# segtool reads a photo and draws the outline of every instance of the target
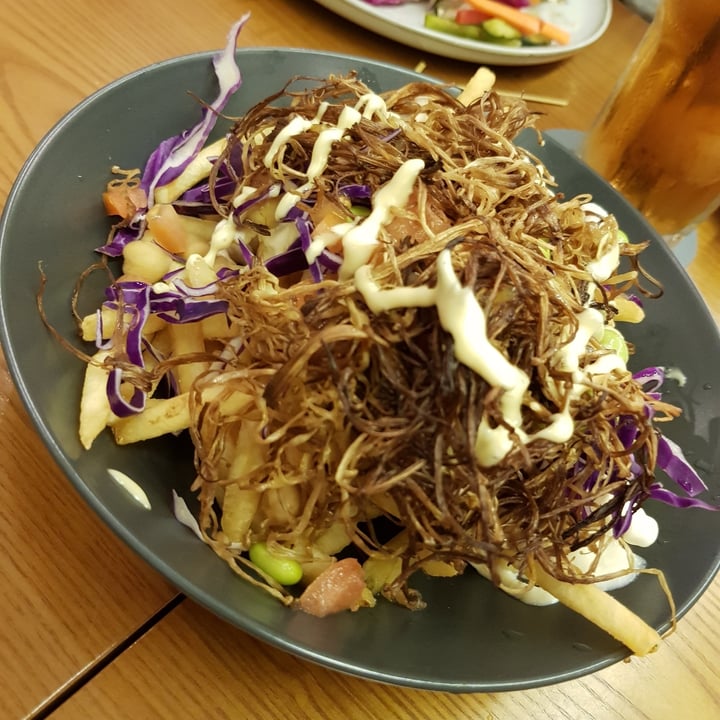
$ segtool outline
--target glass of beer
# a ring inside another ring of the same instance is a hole
[[[630,63],[588,134],[582,152],[585,161],[626,197],[668,241],[678,240],[720,205],[720,4],[715,0],[663,0],[654,19]]]

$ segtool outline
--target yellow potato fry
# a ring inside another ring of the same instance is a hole
[[[422,563],[421,568],[427,575],[435,577],[453,577],[458,575],[458,569],[451,564],[440,560],[432,559],[434,560],[428,560]]]
[[[141,239],[127,244],[123,251],[123,273],[151,284],[160,281],[173,267],[175,262],[170,254],[154,242],[151,232],[146,232]]]
[[[617,308],[617,313],[614,319],[617,321],[636,323],[642,322],[645,316],[644,310],[638,305],[624,295],[619,295],[611,302]]]
[[[323,559],[314,559],[300,563],[303,571],[303,583],[308,584],[316,578],[336,561],[331,556]]]
[[[239,417],[242,412],[250,405],[253,400],[253,396],[240,392],[234,392],[221,399],[218,409],[220,418],[226,418]],[[223,388],[218,386],[210,386],[203,389],[201,395],[201,402],[209,404],[217,399],[217,396],[223,394]]]
[[[280,525],[284,525],[293,522],[296,518],[301,509],[299,492],[297,487],[293,485],[280,486],[282,487],[268,489],[263,494],[261,500],[261,512],[273,523]]]
[[[198,321],[206,340],[217,339],[226,339],[231,337],[236,333],[230,324],[225,314],[215,314]]]
[[[366,560],[363,564],[363,569],[365,576],[366,584],[370,591],[374,594],[381,592],[385,586],[393,582],[400,574],[402,570],[402,559],[399,557],[378,558],[372,557]]]
[[[190,216],[180,215],[179,220],[185,229],[188,235],[195,241],[201,243],[209,244],[217,224],[217,220],[210,220],[198,217]]]
[[[551,594],[559,601],[607,632],[639,656],[644,656],[656,650],[661,641],[660,635],[637,615],[609,594],[595,585],[589,584],[577,584],[559,581],[543,570],[538,564],[533,562],[530,566],[530,573],[537,585]]]
[[[108,371],[102,364],[103,359],[110,353],[106,351],[99,351],[93,357],[93,361],[87,364],[85,372],[80,404],[79,423],[79,435],[81,443],[85,449],[89,449],[95,439],[106,427],[112,415],[106,391]]]
[[[207,264],[204,259],[198,255],[194,255],[188,258],[185,269],[185,281],[192,287],[197,288],[201,288],[216,281],[217,277],[214,270]]]
[[[458,100],[464,105],[469,105],[494,87],[496,78],[495,74],[488,68],[483,66],[478,69],[458,96]]]
[[[179,176],[166,185],[155,188],[153,200],[157,203],[169,203],[177,199],[187,190],[200,181],[208,177],[212,167],[212,160],[221,154],[226,144],[226,139],[222,138],[217,141],[204,147]]]
[[[223,512],[222,521],[223,531],[231,542],[247,544],[249,529],[260,504],[261,494],[258,490],[243,488],[236,484],[225,485],[225,491],[222,503]],[[229,470],[230,478],[242,478],[265,462],[267,451],[265,446],[258,441],[259,422],[244,421],[241,425],[236,446],[235,454]]]
[[[169,323],[168,332],[172,342],[172,355],[176,357],[194,353],[201,353],[205,351],[205,343],[202,328],[198,323],[175,324]],[[209,365],[207,362],[193,362],[179,365],[174,369],[180,393],[188,392],[199,375],[206,371]]]
[[[260,503],[261,495],[260,491],[249,489],[243,489],[236,485],[227,485],[224,489],[224,496],[222,504],[223,513],[222,518],[222,529],[228,540],[234,543],[239,543],[244,547],[248,547],[248,533]]]
[[[370,557],[362,564],[367,586],[373,594],[381,592],[385,586],[393,582],[402,572],[402,557],[385,556]],[[408,539],[408,530],[403,530],[393,537],[386,545],[386,551],[391,552],[400,552],[407,547]]]
[[[349,544],[351,539],[348,533],[346,525],[343,521],[335,523],[316,539],[313,546],[319,551],[328,555],[334,555],[338,553],[342,550]]]
[[[112,429],[116,442],[121,445],[129,444],[161,436],[165,434],[179,432],[189,427],[190,423],[189,400],[187,393],[167,399],[148,398],[145,409],[141,413],[119,419],[113,423]]]
[[[117,323],[117,311],[110,308],[103,307],[101,310],[102,324],[102,337],[105,341],[111,337]],[[81,325],[81,329],[82,339],[89,342],[95,341],[97,329],[97,313],[92,313],[82,318]],[[147,320],[144,327],[144,334],[147,338],[165,327],[166,322],[155,315],[151,315]],[[130,318],[127,317],[128,323]]]

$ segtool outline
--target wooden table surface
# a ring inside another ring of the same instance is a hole
[[[537,718],[711,719],[720,715],[720,581],[716,580],[656,655],[611,667],[585,678],[533,691],[458,696],[385,686],[335,673],[280,652],[227,625],[184,597],[120,542],[85,505],[58,470],[32,428],[2,360],[0,367],[0,610],[0,717],[103,718],[492,718],[506,720]],[[461,83],[475,70],[471,64],[449,60],[391,42],[363,30],[307,0],[226,0],[102,3],[91,0],[0,0],[0,207],[4,202],[16,174],[33,147],[62,115],[90,93],[123,74],[173,56],[221,47],[230,24],[249,8],[254,16],[240,37],[242,45],[305,47],[368,56],[412,68],[424,60],[430,75]],[[644,31],[646,23],[616,3],[610,29],[597,43],[568,60],[537,67],[496,69],[499,88],[568,98],[568,107],[540,106],[540,127],[586,129]],[[720,222],[717,215],[700,228],[698,254],[689,271],[718,321],[720,317]]]

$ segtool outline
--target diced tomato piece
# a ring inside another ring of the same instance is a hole
[[[345,610],[357,608],[360,604],[366,585],[363,571],[359,562],[353,558],[347,558],[332,564],[310,583],[298,600],[298,606],[302,611],[318,617],[322,617]]]
[[[131,219],[138,210],[147,206],[147,197],[145,192],[140,186],[129,186],[121,184],[109,186],[107,190],[102,194],[103,203],[107,214],[111,216],[119,216],[125,219]]]
[[[171,254],[182,255],[188,250],[188,234],[185,226],[173,206],[169,204],[155,204],[147,214],[147,222],[148,228],[157,243]]]
[[[492,17],[492,16],[487,13],[474,9],[467,8],[463,9],[459,9],[455,16],[455,22],[462,25],[478,25]]]

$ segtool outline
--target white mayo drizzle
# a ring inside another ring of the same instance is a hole
[[[333,144],[341,140],[345,132],[356,124],[360,122],[362,116],[359,111],[352,107],[346,105],[341,112],[336,125],[325,129],[320,132],[314,144],[310,163],[307,170],[307,186],[308,188],[325,169],[328,163],[331,149]]]
[[[587,269],[595,282],[603,282],[609,278],[619,265],[620,252],[618,240],[608,234],[602,240],[598,248],[598,253],[595,259],[587,264]]]
[[[133,480],[126,474],[116,469],[108,468],[108,473],[119,486],[124,490],[140,505],[147,510],[151,510],[151,504],[144,490]]]
[[[292,138],[308,130],[313,126],[321,122],[323,116],[326,111],[328,106],[328,102],[321,102],[315,117],[309,120],[298,115],[294,116],[284,128],[278,133],[266,154],[264,158],[264,165],[269,168],[279,159],[284,148]]]
[[[286,217],[287,213],[301,200],[301,195],[296,192],[288,191],[279,199],[275,212],[275,217],[276,221],[279,221]]]
[[[587,269],[595,282],[601,283],[608,279],[618,267],[620,256],[618,238],[608,232],[600,241],[595,259],[588,263]],[[582,204],[581,208],[590,222],[599,222],[610,214],[601,206],[592,202]]]
[[[210,268],[214,267],[218,253],[231,247],[243,233],[237,227],[234,222],[232,216],[218,221],[213,231],[210,242],[210,246],[207,252],[203,258]]]
[[[501,388],[500,406],[506,426],[491,427],[486,417],[481,418],[477,433],[475,451],[480,465],[491,466],[501,461],[513,448],[516,438],[524,443],[537,439],[565,442],[572,436],[574,425],[569,404],[584,390],[584,381],[591,376],[623,368],[624,364],[616,353],[605,354],[583,371],[579,370],[580,358],[585,354],[589,340],[602,332],[604,321],[601,313],[588,307],[578,314],[578,329],[574,336],[558,349],[552,361],[557,369],[571,373],[573,384],[562,410],[552,415],[549,424],[531,436],[521,429],[524,397],[530,381],[527,374],[508,360],[487,336],[486,317],[471,288],[463,287],[454,272],[450,251],[443,251],[437,257],[437,284],[435,288],[428,287],[379,289],[367,264],[378,245],[380,231],[392,218],[392,210],[406,205],[424,163],[419,158],[405,161],[390,180],[374,194],[371,213],[360,222],[338,224],[329,231],[313,238],[305,254],[309,263],[315,261],[326,246],[335,239],[342,239],[343,259],[339,272],[340,280],[354,278],[357,287],[373,312],[381,312],[400,307],[436,306],[440,324],[453,338],[456,357],[495,387]],[[286,192],[278,203],[275,214],[277,220],[282,219],[327,167],[333,145],[342,140],[345,132],[363,119],[378,115],[386,120],[391,116],[383,99],[372,92],[359,98],[354,107],[344,106],[336,123],[319,130],[306,173],[307,182],[293,192]],[[328,104],[323,102],[312,120],[296,116],[277,134],[263,160],[267,168],[281,161],[284,148],[293,137],[321,124]],[[595,282],[601,282],[611,275],[620,260],[618,242],[609,233],[600,243],[596,257],[587,267]],[[217,228],[217,248],[224,248],[231,239],[228,229]],[[600,219],[607,214],[600,206],[588,204],[582,209]],[[289,236],[282,235],[275,249],[282,251]],[[216,252],[214,234],[209,255]]]
[[[251,197],[258,189],[249,185],[242,188],[238,194],[233,198],[232,203],[235,208],[239,207],[243,203]]]
[[[603,547],[599,554],[589,548],[582,548],[569,554],[572,564],[584,573],[588,573],[597,559],[597,563],[591,574],[595,577],[629,571],[638,571],[646,568],[646,560],[627,549],[621,541],[611,538],[604,541]],[[558,600],[551,594],[539,587],[530,585],[519,577],[517,570],[505,561],[500,561],[495,568],[500,581],[500,589],[527,604],[537,606],[555,604]],[[638,509],[633,516],[630,527],[622,538],[627,544],[639,547],[647,547],[654,543],[658,536],[658,523],[642,509]],[[618,589],[627,585],[637,577],[637,572],[629,572],[618,577],[594,583],[601,589],[608,591]],[[473,566],[484,578],[491,579],[491,574],[487,565],[473,562]]]
[[[374,93],[366,93],[359,98],[354,108],[361,112],[363,118],[368,119],[377,116],[384,121],[392,120],[396,121],[400,121],[400,116],[387,110],[387,105],[382,97]]]
[[[339,272],[340,279],[348,279],[354,276],[357,269],[366,264],[377,246],[380,229],[392,219],[391,209],[404,207],[407,203],[418,175],[424,167],[424,161],[416,158],[405,161],[388,182],[373,194],[372,211],[361,223],[354,225],[342,234],[343,252],[343,260]]]
[[[666,378],[671,379],[677,382],[680,387],[684,387],[687,382],[687,378],[683,371],[679,368],[675,367],[665,367],[664,370]]]
[[[521,428],[524,395],[530,383],[527,374],[509,361],[487,336],[485,314],[470,288],[461,285],[453,269],[450,250],[443,250],[437,257],[437,284],[434,289],[427,286],[380,289],[372,278],[371,269],[366,265],[358,267],[353,274],[356,286],[373,313],[401,307],[437,307],[440,324],[453,338],[456,357],[492,385],[504,389],[500,402],[504,420],[522,443],[543,439],[559,443],[569,440],[574,430],[574,423],[570,411],[570,403],[583,392],[585,378],[625,368],[625,364],[616,353],[607,352],[582,371],[578,367],[591,338],[600,335],[604,326],[603,315],[595,309],[586,308],[577,315],[578,329],[574,336],[557,350],[552,361],[556,369],[571,373],[573,384],[562,411],[552,415],[548,425],[529,436]],[[482,466],[489,467],[501,461],[514,447],[513,432],[502,425],[493,428],[484,416],[478,426],[475,448],[476,457]]]

